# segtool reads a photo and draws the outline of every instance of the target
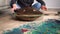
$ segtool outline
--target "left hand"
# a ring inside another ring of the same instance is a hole
[[[46,6],[42,5],[41,8],[42,10],[47,11],[47,10]]]

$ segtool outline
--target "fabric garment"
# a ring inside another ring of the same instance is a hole
[[[17,3],[19,6],[24,7],[28,6],[32,6],[32,5],[34,2],[34,0],[11,0],[10,6],[12,7],[13,4]],[[42,0],[35,0],[40,3],[42,4],[40,5],[45,5],[45,2]]]
[[[42,3],[34,3],[36,4],[32,5],[32,7],[38,10],[40,10],[41,4]],[[17,4],[16,3],[17,9],[21,9],[22,7]]]

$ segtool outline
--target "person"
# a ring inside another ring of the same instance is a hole
[[[24,8],[24,7],[28,7],[28,6],[36,8],[38,10],[40,10],[41,9],[46,11],[47,10],[45,2],[42,0],[36,0],[37,1],[34,5],[34,2],[35,0],[11,0],[10,7],[11,5],[11,9],[14,13],[14,10]]]

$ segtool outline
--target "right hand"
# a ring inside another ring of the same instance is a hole
[[[42,5],[41,8],[42,10],[47,11],[47,10],[46,6]]]

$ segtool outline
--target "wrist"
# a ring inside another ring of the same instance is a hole
[[[40,6],[43,7],[47,7],[44,5]]]

